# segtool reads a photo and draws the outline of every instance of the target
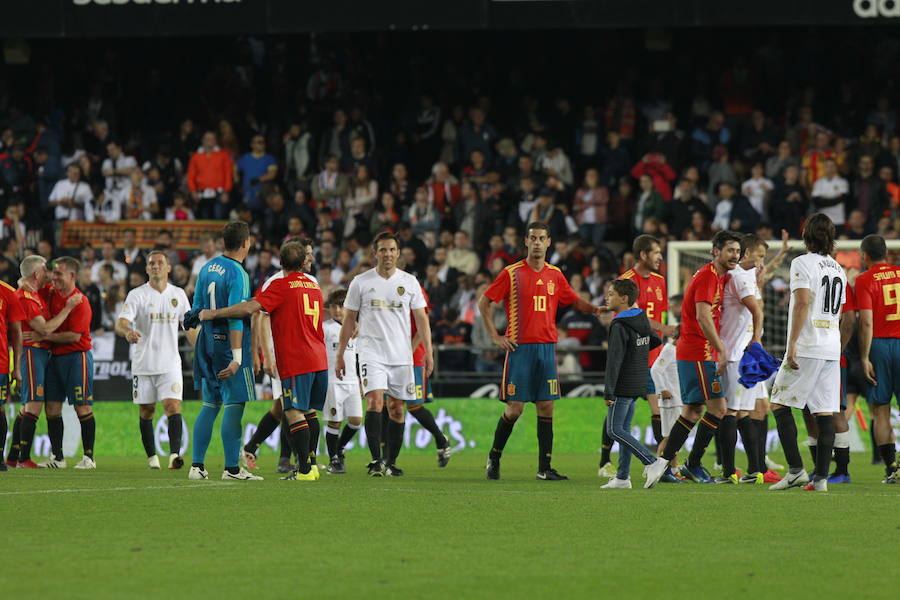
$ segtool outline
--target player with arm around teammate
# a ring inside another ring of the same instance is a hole
[[[781,481],[771,486],[770,490],[782,490],[807,484],[805,490],[825,492],[835,439],[834,413],[840,411],[840,368],[841,340],[840,323],[847,281],[843,268],[831,256],[834,250],[835,226],[827,215],[816,213],[808,218],[803,228],[803,239],[808,253],[792,259],[790,271],[791,296],[789,305],[788,336],[785,358],[775,378],[771,400],[780,439],[790,470]],[[814,479],[810,482],[797,446],[797,430],[791,408],[806,409],[815,417],[818,433]]]
[[[309,460],[310,433],[305,414],[312,410],[323,410],[328,387],[327,360],[322,323],[324,303],[319,285],[302,272],[307,250],[298,242],[287,242],[281,248],[281,261],[286,276],[275,280],[254,298],[222,309],[200,311],[200,321],[227,318],[244,318],[259,310],[265,310],[270,316],[275,348],[275,356],[282,387],[283,413],[288,423],[290,444],[299,461],[297,470],[283,479],[305,481],[319,480],[319,470],[311,467]]]
[[[150,281],[129,292],[115,325],[116,334],[126,339],[132,346],[131,354],[133,386],[133,402],[139,406],[139,430],[150,469],[160,469],[160,463],[156,452],[153,422],[156,404],[161,401],[167,418],[168,434],[170,449],[168,468],[174,470],[182,468],[184,461],[180,454],[183,426],[181,403],[183,391],[183,379],[181,358],[178,349],[178,333],[183,323],[185,314],[190,308],[187,296],[182,288],[169,283],[171,269],[166,252],[152,250],[147,257],[146,271]],[[198,333],[196,328],[188,332],[189,341],[194,345]]]
[[[19,364],[19,360],[22,355],[23,342],[21,324],[25,317],[16,294],[16,290],[4,282],[0,282],[0,471],[8,471],[7,464],[2,461],[3,449],[5,445],[8,425],[6,416],[5,403],[12,398],[12,383],[15,382],[18,388],[22,381]],[[12,349],[12,373],[10,369],[10,349]]]

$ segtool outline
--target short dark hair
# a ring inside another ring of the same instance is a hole
[[[398,236],[393,233],[389,231],[385,231],[376,235],[372,243],[372,247],[377,250],[378,245],[381,241],[388,240],[393,240],[397,247],[398,251],[399,251],[401,244]]]
[[[307,253],[306,247],[298,241],[288,241],[281,246],[280,253],[281,264],[285,271],[300,271],[305,261]]]
[[[72,257],[66,256],[57,258],[54,262],[54,266],[59,265],[63,266],[68,271],[76,274],[80,271],[81,265],[80,261]]]
[[[639,258],[642,252],[651,252],[653,244],[660,245],[660,243],[658,239],[650,235],[642,234],[635,238],[632,248],[634,254]]]
[[[740,243],[741,239],[738,234],[727,230],[720,230],[712,237],[712,247],[721,250],[730,242],[735,242]]]
[[[161,250],[151,250],[147,255],[147,261],[149,262],[150,258],[155,255],[159,255],[164,257],[165,258],[167,263],[170,263],[169,258],[167,253]]]
[[[803,229],[803,239],[808,251],[822,255],[830,256],[834,249],[836,232],[834,224],[828,216],[822,213],[815,213],[808,218]]]
[[[621,296],[627,297],[629,305],[634,304],[638,298],[639,292],[637,285],[631,279],[617,279],[612,282],[612,287],[615,292]]]
[[[755,234],[747,234],[742,236],[740,242],[741,247],[740,256],[742,259],[746,253],[760,246],[762,246],[768,249],[768,243],[759,236]]]
[[[222,235],[224,242],[225,251],[235,251],[240,249],[249,237],[250,233],[248,224],[242,221],[232,221],[225,225],[222,231]]]
[[[861,241],[860,248],[861,251],[866,253],[869,258],[876,261],[884,260],[887,255],[887,248],[885,240],[882,236],[874,234],[870,234]]]
[[[538,221],[533,221],[528,224],[525,231],[526,235],[532,230],[542,230],[546,232],[548,237],[550,237],[550,228],[546,223]]]
[[[339,288],[332,291],[329,295],[325,303],[325,307],[342,306],[346,298],[347,290]]]

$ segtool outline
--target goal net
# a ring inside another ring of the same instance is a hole
[[[790,297],[789,284],[789,272],[791,260],[806,252],[802,240],[790,240],[788,253],[767,281],[762,291],[765,312],[763,344],[767,351],[778,359],[785,351],[787,335],[788,307]],[[669,297],[682,294],[689,280],[700,267],[711,260],[711,242],[688,242],[678,241],[667,243],[667,281]],[[859,252],[860,240],[838,240],[836,258],[846,269],[849,281],[853,283],[861,268]],[[900,240],[887,240],[889,262],[900,265]],[[781,248],[781,241],[770,241],[767,262],[771,261]]]

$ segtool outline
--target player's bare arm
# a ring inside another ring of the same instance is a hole
[[[505,335],[500,335],[493,323],[494,304],[490,299],[483,295],[478,302],[479,310],[484,323],[490,337],[494,344],[503,350],[509,352],[514,352],[518,346]]]
[[[133,329],[131,321],[125,318],[117,318],[114,329],[116,334],[126,339],[131,344],[135,344],[141,339],[141,333]]]
[[[13,353],[11,374],[12,378],[16,383],[17,387],[21,386],[22,380],[19,360],[22,355],[23,349],[23,333],[21,327],[21,322],[16,321],[9,324],[9,332],[10,346]]]
[[[761,339],[763,326],[764,312],[761,304],[755,296],[750,295],[741,299],[741,303],[749,310],[752,316],[753,335],[751,339],[750,343],[761,343]]]
[[[249,316],[262,308],[260,303],[255,300],[251,299],[227,307],[216,309],[205,309],[200,311],[199,318],[202,322],[216,319],[240,319]]]
[[[718,332],[716,328],[714,319],[712,313],[712,305],[706,302],[696,302],[696,308],[697,320],[702,332],[711,345],[717,352],[719,356],[716,373],[718,375],[724,373],[727,363],[725,356],[725,350]]]
[[[773,277],[775,271],[781,264],[786,256],[789,249],[788,243],[790,238],[789,234],[786,230],[782,229],[781,233],[782,243],[781,247],[775,257],[761,269],[762,273],[758,275],[762,277],[762,282],[759,287],[763,287],[763,283]]]
[[[185,330],[186,336],[188,340],[192,347],[196,345],[196,341],[198,337],[200,330],[198,326],[197,328],[189,329]]]
[[[339,347],[336,355],[335,368],[335,374],[338,380],[343,380],[346,367],[344,359],[344,353],[350,340],[356,332],[358,311],[352,310],[345,307],[344,314],[344,320],[340,329]],[[429,330],[429,346],[425,348],[430,351],[430,327]]]
[[[29,325],[33,331],[37,331],[40,335],[45,336],[56,331],[59,327],[66,319],[74,308],[80,304],[83,298],[82,294],[78,293],[72,295],[66,302],[62,310],[56,315],[48,321],[40,315],[29,321]]]
[[[262,365],[260,357],[260,341],[261,335],[260,326],[261,312],[256,312],[251,317],[251,350],[253,369],[254,375],[258,375],[262,368]]]
[[[432,340],[429,320],[426,312],[424,308],[419,308],[412,311],[416,323],[417,331],[417,335],[421,335],[425,348],[425,362],[426,374],[430,376],[432,374],[434,366]]]
[[[230,330],[229,337],[231,348],[233,358],[225,369],[221,370],[217,375],[218,378],[223,380],[232,377],[240,369],[243,338],[244,330]]]
[[[872,309],[862,309],[858,311],[859,313],[859,342],[860,358],[864,374],[868,382],[873,385],[877,385],[875,370],[870,360],[870,353],[873,336],[874,321]]]
[[[800,288],[793,291],[795,301],[791,318],[791,328],[788,339],[786,355],[786,360],[790,368],[796,370],[800,369],[796,354],[796,344],[801,334],[804,325],[807,321],[810,308],[810,290],[805,288]]]

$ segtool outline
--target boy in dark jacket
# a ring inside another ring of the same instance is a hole
[[[660,345],[661,341],[652,331],[646,314],[635,305],[638,295],[638,288],[632,280],[615,280],[607,292],[607,301],[609,308],[617,313],[610,324],[607,360],[605,395],[609,413],[607,420],[607,432],[620,445],[617,475],[602,488],[632,488],[629,476],[631,455],[635,454],[644,465],[645,488],[653,488],[665,471],[668,462],[655,456],[630,433],[636,398],[646,393],[648,376],[648,351]]]

